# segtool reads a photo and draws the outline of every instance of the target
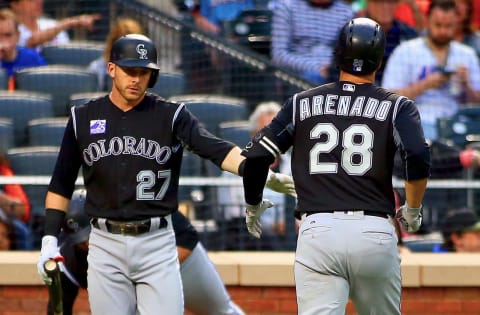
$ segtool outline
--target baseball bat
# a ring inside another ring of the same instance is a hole
[[[54,315],[63,315],[63,304],[62,287],[60,273],[60,269],[57,261],[51,259],[46,261],[44,265],[44,269],[48,276],[52,279],[52,283],[48,287],[49,294],[51,306],[53,311]]]

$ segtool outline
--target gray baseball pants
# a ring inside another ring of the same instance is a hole
[[[298,313],[302,315],[343,315],[349,298],[353,301],[359,315],[400,315],[401,287],[400,258],[397,246],[397,237],[391,219],[364,215],[362,211],[337,211],[333,213],[317,213],[303,218],[299,232],[294,269],[298,309]]]
[[[156,315],[160,314],[171,315],[183,315],[183,295],[176,244],[171,220],[171,216],[167,216],[168,227],[135,236],[127,236],[119,234],[113,234],[93,227],[89,238],[88,270],[88,291],[90,307],[93,315],[115,314],[120,315]]]

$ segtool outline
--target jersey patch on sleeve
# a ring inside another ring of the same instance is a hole
[[[106,131],[106,120],[90,120],[90,135],[97,134],[104,134]]]

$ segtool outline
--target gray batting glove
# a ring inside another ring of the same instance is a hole
[[[58,241],[56,237],[51,235],[47,235],[42,238],[42,242],[40,256],[37,265],[38,272],[45,284],[49,285],[52,283],[52,279],[46,274],[44,267],[45,262],[51,259],[58,261],[64,261],[64,257],[60,254],[58,246]]]
[[[399,221],[407,232],[414,232],[418,231],[422,223],[422,212],[423,208],[422,204],[419,208],[410,208],[406,202],[400,207],[395,216]]]
[[[262,232],[262,228],[261,224],[259,220],[260,217],[266,210],[274,205],[272,202],[264,198],[258,205],[246,205],[246,224],[248,232],[253,236],[257,238],[260,238]]]
[[[297,195],[295,189],[294,182],[292,176],[287,175],[280,173],[276,173],[270,170],[269,171],[266,183],[266,187],[274,191],[281,193],[287,194],[297,199]]]

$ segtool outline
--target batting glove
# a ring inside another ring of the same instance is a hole
[[[246,210],[246,224],[248,232],[253,236],[257,238],[260,238],[262,232],[262,228],[261,224],[259,220],[260,217],[266,210],[274,205],[272,202],[264,198],[258,205],[247,205]]]
[[[269,171],[266,183],[266,187],[274,191],[281,193],[287,194],[297,199],[297,195],[295,189],[294,182],[292,176],[287,175],[280,173],[276,173],[270,170]]]
[[[52,279],[47,275],[44,269],[44,265],[46,261],[52,259],[63,262],[65,258],[60,254],[58,246],[58,241],[56,237],[51,235],[47,235],[42,238],[42,242],[40,256],[37,265],[38,272],[45,284],[49,285],[52,283]]]
[[[422,204],[419,208],[410,208],[406,202],[401,206],[397,212],[395,217],[399,220],[400,223],[404,228],[409,233],[418,231],[421,225],[422,221],[422,212],[423,208]]]

